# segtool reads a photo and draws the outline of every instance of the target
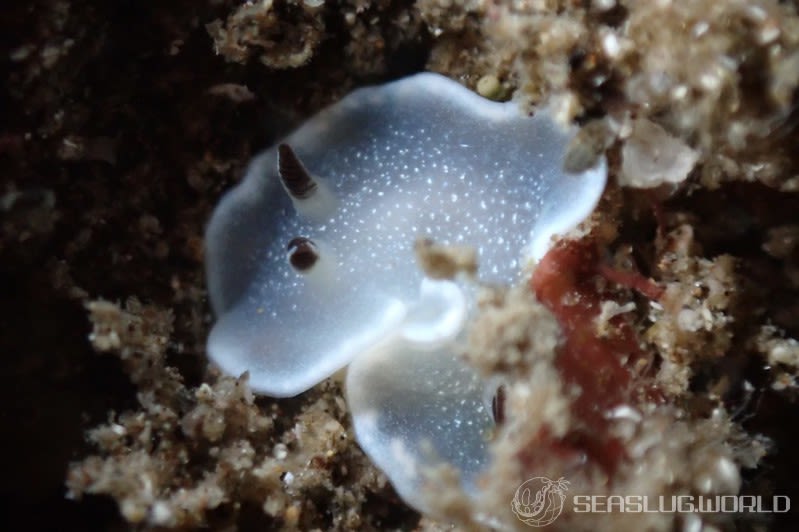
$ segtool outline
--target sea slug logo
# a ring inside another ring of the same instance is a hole
[[[526,481],[517,489],[510,507],[517,518],[529,526],[542,527],[550,524],[558,518],[562,511],[569,482],[562,477],[556,481],[543,477],[535,477]]]

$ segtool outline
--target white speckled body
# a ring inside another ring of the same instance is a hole
[[[236,375],[248,370],[253,390],[275,396],[289,396],[302,392],[350,362],[356,356],[401,327],[410,307],[418,300],[422,275],[413,258],[413,243],[417,237],[428,237],[441,244],[471,245],[478,249],[482,281],[508,283],[518,279],[524,262],[543,256],[552,236],[569,230],[591,212],[605,183],[604,163],[580,175],[564,175],[561,168],[569,134],[553,124],[546,112],[524,117],[513,103],[495,103],[478,96],[454,82],[434,74],[421,74],[385,85],[359,90],[317,115],[284,140],[333,199],[321,205],[308,204],[297,210],[278,179],[275,147],[255,158],[243,182],[226,195],[214,213],[206,235],[209,294],[218,320],[209,339],[208,354],[224,371]],[[322,252],[319,264],[309,276],[294,272],[286,258],[286,243],[300,235],[312,239]],[[430,334],[444,341],[458,333],[445,327]]]
[[[358,441],[409,504],[428,512],[425,474],[444,463],[456,469],[466,493],[475,494],[480,473],[488,461],[487,440],[495,425],[485,401],[495,391],[457,356],[474,294],[464,283],[426,279],[414,260],[413,243],[422,236],[438,243],[477,248],[481,281],[510,284],[518,279],[528,263],[542,257],[554,236],[568,231],[592,212],[607,179],[604,160],[580,175],[564,175],[562,165],[569,138],[544,111],[531,118],[520,114],[515,105],[490,102],[439,75],[422,74],[379,87],[360,89],[313,118],[282,142],[283,171],[278,172],[278,147],[266,151],[253,161],[243,182],[226,195],[214,213],[206,235],[209,294],[218,319],[208,341],[208,354],[224,371],[236,375],[249,371],[253,390],[275,396],[294,396],[348,364],[347,397]],[[288,243],[314,259],[298,270],[288,262]],[[291,189],[285,176],[300,176]]]
[[[485,400],[486,386],[474,369],[463,363],[450,345],[435,349],[426,349],[400,341],[386,342],[364,356],[360,356],[350,365],[347,377],[347,397],[359,443],[378,467],[385,472],[402,498],[420,511],[431,511],[428,501],[432,495],[424,491],[425,478],[430,475],[435,467],[444,464],[456,469],[466,494],[476,495],[479,476],[488,463],[489,455],[487,447],[495,428],[493,417]]]

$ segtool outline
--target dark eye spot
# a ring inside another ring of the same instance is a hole
[[[290,240],[287,246],[289,262],[294,269],[300,272],[308,271],[317,261],[319,257],[318,251],[315,244],[309,239],[305,237],[297,237]]]
[[[503,423],[505,419],[505,404],[506,394],[504,385],[500,385],[492,399],[492,412],[495,424],[499,425]]]

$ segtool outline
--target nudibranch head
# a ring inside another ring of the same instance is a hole
[[[229,374],[249,373],[253,390],[273,396],[291,396],[302,392],[391,337],[398,336],[421,348],[438,348],[459,334],[469,306],[461,289],[452,281],[426,280],[412,258],[414,241],[427,237],[438,243],[475,246],[479,254],[481,281],[513,283],[526,263],[542,257],[553,236],[570,230],[592,211],[604,187],[606,171],[603,163],[578,175],[565,174],[561,166],[570,135],[542,111],[531,117],[521,114],[514,103],[494,103],[439,75],[424,73],[381,86],[357,90],[316,116],[252,162],[243,181],[226,195],[215,211],[205,236],[210,301],[217,318],[208,342],[209,357]]]

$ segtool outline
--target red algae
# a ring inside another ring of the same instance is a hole
[[[605,264],[600,264],[597,269],[598,273],[607,280],[611,282],[631,289],[652,300],[656,301],[660,299],[664,292],[664,288],[660,286],[652,280],[644,276],[637,272],[630,272],[617,269]]]
[[[608,434],[610,413],[615,408],[637,402],[642,397],[652,398],[658,395],[656,391],[647,390],[638,368],[648,367],[647,357],[640,347],[638,337],[630,323],[621,316],[610,318],[614,333],[603,338],[596,334],[596,323],[601,311],[601,302],[608,299],[602,286],[603,278],[630,286],[650,297],[659,297],[661,290],[655,283],[637,274],[617,271],[600,263],[598,247],[592,239],[579,241],[563,241],[554,246],[541,261],[531,279],[531,286],[537,297],[555,316],[563,331],[564,341],[555,359],[555,365],[567,385],[577,388],[579,393],[572,403],[572,410],[577,424],[562,441],[550,443],[550,450],[558,454],[584,455],[587,459],[599,465],[609,474],[613,473],[624,456],[624,447],[618,439]]]

